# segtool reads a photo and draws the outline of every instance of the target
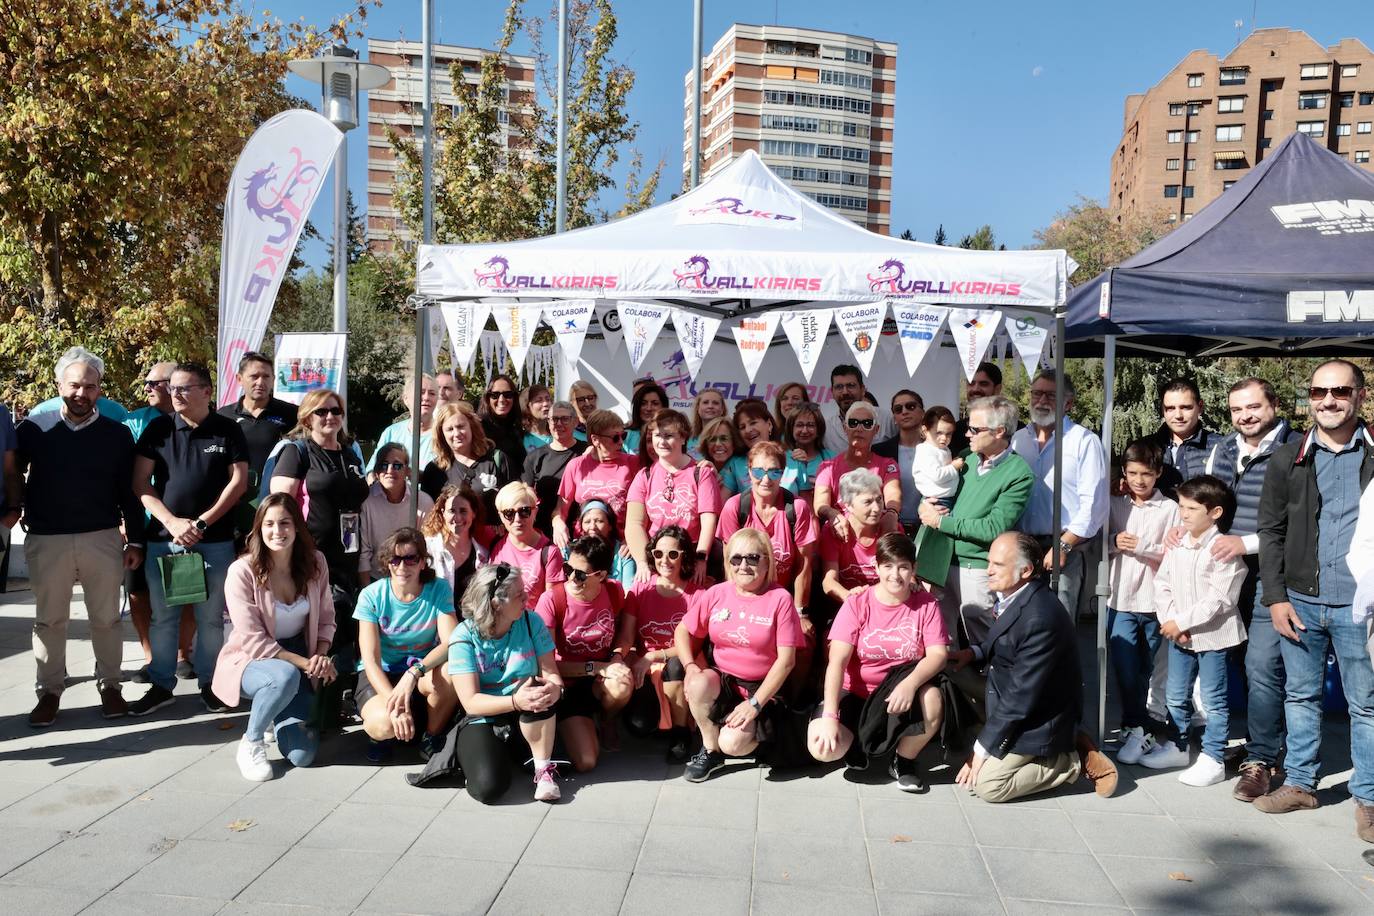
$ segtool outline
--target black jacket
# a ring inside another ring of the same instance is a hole
[[[1307,596],[1318,596],[1320,591],[1317,570],[1318,516],[1320,497],[1316,480],[1314,430],[1275,449],[1268,463],[1259,507],[1258,532],[1260,539],[1259,569],[1263,588],[1261,602],[1265,607],[1288,601],[1288,590]],[[1374,439],[1362,423],[1356,433],[1363,453],[1360,472],[1361,490],[1374,478]]]
[[[900,435],[895,435],[887,439],[874,443],[871,448],[872,453],[896,461],[899,457]]]
[[[1008,752],[1036,757],[1073,751],[1082,708],[1082,674],[1073,619],[1054,594],[1040,581],[1025,585],[1026,594],[1018,597],[998,619],[981,646],[987,673],[987,720],[977,740],[991,756],[1002,759]]]

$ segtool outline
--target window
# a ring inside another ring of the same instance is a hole
[[[1301,110],[1322,109],[1326,108],[1327,102],[1327,93],[1323,92],[1310,92],[1305,92],[1299,93],[1298,108]]]
[[[847,49],[845,53],[845,59],[849,62],[867,64],[871,64],[872,60],[872,54],[870,51],[854,49]]]
[[[816,155],[817,144],[808,142],[763,139],[761,146],[761,150],[764,155],[777,155],[810,157]]]
[[[1167,143],[1181,143],[1182,141],[1183,131],[1167,131]]]
[[[1182,188],[1182,197],[1186,199],[1193,198],[1195,190],[1194,186],[1186,186]]]
[[[865,99],[855,99],[819,93],[784,90],[764,90],[764,101],[773,104],[846,111],[862,114],[871,114],[872,103]]]
[[[1321,121],[1301,121],[1297,123],[1297,130],[1311,137],[1320,137],[1324,136],[1325,128],[1325,122]]]
[[[1234,158],[1230,159],[1216,159],[1214,166],[1215,170],[1232,170],[1248,168],[1248,164],[1244,158]]]
[[[1163,193],[1165,198],[1177,198],[1179,195],[1180,186],[1176,184],[1164,185]]]
[[[1327,62],[1318,64],[1305,64],[1300,66],[1300,79],[1323,79],[1329,77],[1330,73],[1330,66]]]
[[[1357,63],[1356,65],[1342,65],[1340,69],[1340,74],[1342,78],[1358,77],[1360,67]]]
[[[1242,139],[1243,131],[1243,125],[1225,125],[1216,127],[1215,134],[1216,141],[1223,142],[1238,141]]]
[[[1361,92],[1359,95],[1359,105],[1364,106],[1374,104],[1374,92]]]
[[[1370,150],[1358,150],[1354,152],[1354,162],[1359,163],[1370,163]]]
[[[1347,123],[1343,124],[1338,124],[1336,128],[1336,136],[1351,136],[1351,125]]]
[[[824,206],[831,207],[836,209],[853,210],[862,212],[867,211],[867,198],[839,194],[806,192],[807,196]]]
[[[1272,92],[1277,91],[1281,88],[1282,82],[1281,80],[1264,80],[1261,84],[1262,91],[1266,92]]]
[[[1171,159],[1166,159],[1165,168],[1168,171],[1176,171],[1180,169],[1180,158],[1169,158]]]
[[[1357,122],[1356,131],[1359,134],[1370,134],[1373,126],[1374,128],[1374,122]]]
[[[1178,217],[1176,213],[1171,213],[1167,215],[1167,220],[1170,224],[1178,221]]]
[[[869,150],[866,149],[836,145],[819,144],[815,148],[815,154],[818,158],[827,159],[834,159],[853,162],[869,162]]]
[[[1272,110],[1263,110],[1262,113],[1262,120],[1268,121],[1273,119],[1274,111]]]
[[[1236,184],[1236,180],[1227,180],[1223,182],[1223,193],[1228,190]]]
[[[1270,148],[1271,144],[1271,138],[1261,138],[1259,145],[1261,149],[1266,149]]]
[[[1219,81],[1221,85],[1237,85],[1245,83],[1248,73],[1248,68],[1242,67],[1224,68],[1220,69]]]
[[[1218,105],[1217,109],[1218,113],[1239,113],[1244,111],[1245,96],[1224,96],[1218,99]]]
[[[872,79],[869,75],[830,70],[821,70],[819,82],[823,84],[870,90],[872,85]]]
[[[1199,142],[1200,135],[1200,131],[1196,130],[1186,132],[1185,137],[1185,141],[1188,143],[1194,143]]]
[[[761,127],[765,129],[790,130],[813,133],[818,132],[819,124],[818,119],[805,117],[786,115],[762,115],[761,120]]]
[[[1194,88],[1202,86],[1203,74],[1199,73],[1193,73],[1187,75],[1187,86],[1190,88]]]
[[[1338,100],[1340,108],[1350,108],[1354,106],[1354,93],[1344,93],[1339,95]]]
[[[1181,116],[1185,114],[1186,107],[1184,103],[1170,103],[1168,107],[1168,114],[1171,116]]]
[[[1186,171],[1192,171],[1196,170],[1197,159],[1193,158],[1187,158],[1184,163],[1184,167]]]

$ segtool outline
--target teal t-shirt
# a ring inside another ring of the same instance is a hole
[[[375,623],[380,631],[382,668],[387,671],[401,671],[430,652],[439,643],[438,620],[442,614],[454,615],[453,593],[447,581],[441,576],[426,584],[417,599],[404,603],[395,596],[389,579],[377,580],[361,590],[353,616],[357,621]],[[362,671],[364,666],[360,660],[357,670]]]
[[[377,444],[365,467],[369,472],[374,468],[377,452],[383,445],[394,443],[403,446],[409,453],[412,443],[411,421],[408,417],[386,427],[378,437]],[[411,455],[411,464],[423,470],[435,458],[432,431],[422,432],[419,463]]]
[[[554,641],[542,619],[531,610],[526,610],[505,635],[487,640],[478,634],[471,620],[464,620],[455,631],[450,642],[448,672],[452,675],[477,674],[481,693],[498,696],[511,696],[523,680],[539,673],[538,656],[555,651]]]
[[[120,404],[102,396],[97,399],[96,406],[101,416],[123,423],[129,416],[128,410]],[[63,405],[62,397],[54,397],[41,402],[28,412],[29,416],[60,410]]]
[[[750,484],[747,460],[742,456],[736,455],[731,457],[724,467],[719,470],[719,476],[722,483],[731,494],[738,494],[750,490]]]
[[[524,432],[523,443],[526,453],[531,452],[541,447],[549,445],[553,441],[551,436],[544,435],[530,431]],[[588,441],[586,433],[581,430],[575,430],[573,434],[575,441],[586,442]]]
[[[795,495],[803,491],[814,490],[816,477],[822,463],[834,457],[835,453],[827,449],[821,449],[813,459],[804,462],[796,460],[788,451],[781,485]]]
[[[623,449],[627,454],[634,455],[638,455],[641,442],[641,431],[627,428],[625,431],[625,440],[623,444]]]

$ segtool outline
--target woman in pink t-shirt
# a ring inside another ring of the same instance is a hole
[[[684,668],[677,656],[674,639],[676,628],[688,611],[691,597],[698,589],[692,578],[697,563],[695,544],[684,528],[670,526],[659,530],[649,541],[648,550],[655,574],[651,580],[635,583],[630,590],[624,615],[636,641],[631,669],[636,691],[625,719],[631,731],[644,735],[666,730],[669,738],[667,758],[670,763],[682,763],[687,759],[690,745],[689,712],[684,691]]]
[[[694,542],[697,556],[705,559],[714,540],[721,503],[718,475],[712,467],[701,468],[685,452],[690,427],[686,417],[675,410],[666,409],[659,412],[645,427],[654,461],[636,474],[629,488],[625,529],[625,540],[636,563],[636,582],[649,582],[655,574],[648,553],[648,538],[663,528],[675,525],[685,528]],[[694,582],[703,582],[706,572],[704,562],[695,565]]]
[[[877,580],[876,561],[876,545],[881,533],[880,522],[883,517],[882,496],[882,482],[876,473],[866,469],[847,472],[838,483],[847,528],[852,533],[848,539],[842,539],[833,526],[826,526],[821,534],[822,591],[837,603],[844,601],[854,589],[875,584]]]
[[[839,481],[846,474],[857,469],[867,469],[878,475],[881,481],[882,520],[885,531],[894,531],[898,528],[901,493],[900,473],[897,461],[873,454],[871,448],[878,426],[876,409],[865,401],[857,401],[849,407],[844,420],[848,444],[846,451],[823,463],[817,473],[814,492],[814,508],[821,522],[834,530],[841,540],[848,540],[853,536],[843,509],[845,502],[839,491]]]
[[[787,592],[773,585],[773,556],[770,542],[762,532],[747,528],[734,533],[724,548],[728,581],[695,595],[675,634],[676,651],[686,673],[685,689],[690,709],[701,732],[703,747],[687,764],[684,775],[688,781],[702,782],[724,765],[725,756],[747,756],[758,746],[757,719],[782,687],[795,662],[796,649],[805,643],[797,613]],[[712,651],[709,666],[698,653],[709,636]]]
[[[914,543],[902,534],[889,533],[879,538],[876,551],[878,575],[877,585],[848,596],[831,626],[829,656],[824,685],[824,699],[808,729],[808,748],[817,761],[830,762],[845,758],[848,768],[865,769],[871,759],[893,752],[889,773],[903,792],[926,791],[915,758],[940,728],[942,717],[941,693],[936,680],[947,660],[947,634],[937,600],[916,585]]]
[[[595,410],[587,418],[588,438],[592,447],[567,465],[558,489],[558,506],[552,521],[552,540],[562,549],[566,549],[574,534],[569,525],[569,514],[572,506],[594,499],[607,503],[615,512],[617,529],[623,531],[625,526],[627,497],[631,481],[639,466],[637,458],[624,452],[625,428],[622,419],[608,410]]]
[[[562,555],[546,536],[536,529],[533,517],[536,505],[536,497],[533,488],[519,480],[505,485],[496,495],[496,511],[507,533],[493,545],[490,556],[490,563],[508,563],[520,569],[531,610],[548,585],[564,580]]]

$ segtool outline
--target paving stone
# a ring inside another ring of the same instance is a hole
[[[928,803],[924,797],[914,798],[904,796],[881,799],[865,797],[860,801],[865,835],[875,840],[891,840],[893,836],[908,837],[910,842],[949,845],[974,845],[974,839],[963,808],[955,804],[942,804]]]
[[[661,787],[661,783],[633,782],[584,783],[579,787],[571,787],[568,780],[562,786],[563,794],[561,802],[549,807],[547,818],[608,821],[646,825],[652,816]],[[582,774],[585,779],[596,780],[599,773]]]
[[[325,908],[334,912],[352,910],[360,904],[397,860],[394,854],[331,849],[295,848],[290,850],[243,890],[237,899],[247,902],[312,906]]]
[[[1193,836],[1189,835],[1176,821],[1168,817],[1076,811],[1070,815],[1071,821],[1090,849],[1098,855],[1134,855],[1151,857],[1160,856],[1205,860],[1205,856]]]
[[[1280,818],[1252,810],[1249,818],[1240,821],[1176,817],[1174,821],[1200,850],[1203,857],[1214,862],[1266,866],[1321,867],[1324,863],[1319,855],[1295,841],[1294,837],[1276,821]],[[1305,812],[1296,812],[1282,817],[1296,817]],[[1357,840],[1351,835],[1352,844]]]
[[[128,788],[113,786],[103,787],[58,783],[42,789],[14,803],[0,812],[0,829],[7,834],[20,825],[32,825],[75,832],[100,819],[128,801],[133,796]]]
[[[347,801],[354,803],[380,805],[398,805],[430,807],[437,811],[450,803],[460,790],[453,788],[419,788],[409,785],[404,778],[407,773],[418,772],[421,768],[418,762],[415,766],[395,764],[374,768],[375,772],[371,778],[364,782],[351,794],[347,796]]]
[[[47,887],[0,885],[0,912],[15,914],[42,914],[46,916],[69,916],[80,912],[98,898],[99,891]]]
[[[754,870],[755,833],[751,830],[733,830],[712,826],[653,825],[649,828],[639,853],[635,872],[686,874],[748,878]]]
[[[261,784],[252,793],[260,798],[313,799],[335,803],[349,799],[363,784],[375,775],[374,770],[360,767],[320,765],[301,770],[286,764],[275,751],[268,754],[278,774],[276,778]],[[430,803],[417,800],[410,803],[421,807]]]
[[[321,907],[288,905],[276,903],[236,900],[226,905],[220,912],[224,916],[326,916],[334,911]]]
[[[822,796],[810,799],[804,804],[799,804],[797,799],[787,793],[761,793],[758,809],[758,830],[767,832],[797,834],[812,834],[826,836],[863,837],[863,825],[857,796],[832,797]]]
[[[1250,909],[1235,885],[1248,879],[1245,870],[1238,866],[1217,866],[1188,855],[1174,855],[1175,850],[1160,846],[1160,854],[1169,858],[1129,858],[1117,856],[1097,856],[1100,864],[1127,903],[1134,909],[1172,910],[1176,912],[1223,913],[1245,912]],[[1172,876],[1187,876],[1187,881]]]
[[[489,911],[494,916],[522,916],[526,914],[573,913],[583,916],[613,915],[621,911],[631,872],[573,868],[523,863],[514,870]]]
[[[644,827],[629,824],[609,826],[605,823],[546,819],[540,825],[521,860],[522,864],[630,871],[637,857],[644,832]]]
[[[343,803],[336,808],[299,841],[298,846],[331,849],[342,849],[402,853],[412,845],[437,814],[437,810],[424,808]]]
[[[1121,906],[1124,902],[1092,855],[1020,849],[984,848],[982,852],[1001,896],[1009,897]]]
[[[920,843],[893,843],[885,839],[869,839],[868,852],[875,887],[881,891],[967,895],[975,897],[989,897],[997,894],[980,851],[974,846],[957,847]]]
[[[104,896],[82,911],[83,916],[158,916],[162,914],[174,916],[209,916],[220,911],[226,904],[228,900],[146,893],[112,893]]]
[[[1005,911],[1002,903],[997,897],[975,897],[962,895],[928,894],[879,890],[877,896],[881,911],[887,914],[919,913],[923,916],[1001,916]]]
[[[978,844],[985,847],[1002,847],[1087,853],[1088,849],[1065,811],[1007,807],[1001,805],[987,804],[965,808],[965,812]]]
[[[837,913],[853,914],[878,913],[877,900],[872,890],[849,888],[829,889],[800,884],[760,882],[753,885],[752,913],[758,916],[801,916],[806,913],[827,916]]]
[[[512,869],[512,865],[487,861],[468,861],[413,854],[407,854],[393,865],[364,901],[358,912],[425,914],[444,916],[451,914],[481,914],[488,910],[505,883]]]
[[[794,835],[759,832],[756,836],[754,881],[816,885],[824,887],[853,888],[868,891],[873,885],[863,839]]]
[[[118,808],[88,826],[85,831],[96,833],[112,833],[136,836],[154,841],[164,838],[177,839],[188,837],[235,802],[232,797],[154,787],[134,797]]]
[[[809,798],[832,796],[850,798],[857,797],[859,783],[846,777],[844,769],[830,765],[826,768],[815,767],[783,771],[776,774],[766,772],[760,783],[760,789],[764,794],[803,795]]]
[[[700,791],[702,786],[684,782],[667,783],[660,789],[651,825],[665,825],[698,826],[707,824],[726,829],[756,829],[760,796],[757,790],[730,790]]]
[[[326,817],[334,807],[315,800],[258,799],[251,795],[233,802],[194,833],[193,838],[220,842],[275,846],[295,844]],[[245,825],[243,829],[230,828],[230,824]]]
[[[131,837],[112,835],[80,834],[65,840],[5,875],[6,883],[89,891],[99,894],[110,890],[165,852],[171,844],[156,845]]]
[[[7,873],[72,836],[69,832],[25,824],[22,828],[0,826],[4,839],[0,844],[0,880]],[[4,818],[0,817],[0,825],[5,825]]]
[[[1141,909],[1133,911],[1125,907],[1113,907],[1100,904],[1089,905],[1071,904],[1060,901],[1044,901],[1011,898],[1001,901],[1008,916],[1058,916],[1065,913],[1087,915],[1099,913],[1117,914],[1142,913]]]
[[[1329,913],[1368,912],[1368,897],[1347,882],[1335,879],[1331,868],[1306,869],[1270,867],[1246,870],[1244,879],[1236,882],[1239,892],[1254,908],[1277,913]]]
[[[524,853],[540,824],[540,819],[505,813],[505,809],[489,809],[479,806],[475,809],[456,810],[450,806],[431,820],[412,846],[411,853],[434,857],[450,857],[465,860],[484,860],[514,865]]]
[[[178,842],[162,856],[142,868],[120,887],[121,891],[205,897],[228,901],[234,898],[287,852],[288,846],[229,844],[208,840],[186,839]]]
[[[0,810],[42,789],[51,784],[50,782],[30,779],[13,778],[5,775],[0,780]],[[0,770],[0,774],[4,774],[4,770]]]
[[[716,875],[705,881],[699,876],[663,874],[647,872],[640,868],[633,874],[620,912],[626,916],[636,916],[647,913],[661,913],[673,907],[664,904],[670,901],[691,901],[691,911],[721,916],[746,916],[750,913],[751,884],[748,879]]]

